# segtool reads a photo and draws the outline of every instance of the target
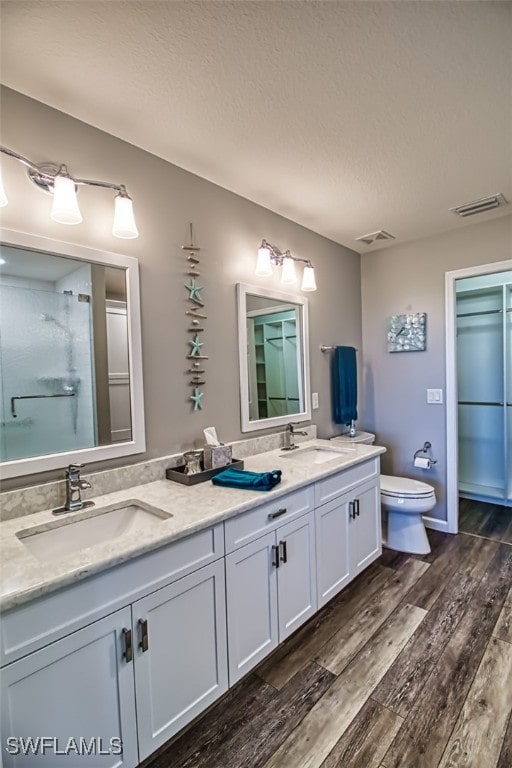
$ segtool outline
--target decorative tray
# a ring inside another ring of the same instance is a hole
[[[185,464],[166,469],[166,478],[186,485],[194,485],[211,479],[212,477],[230,467],[243,470],[244,464],[243,460],[233,459],[230,464],[222,467],[218,467],[206,470],[203,468],[201,472],[189,475],[184,473]],[[201,467],[203,467],[203,463],[201,460]]]

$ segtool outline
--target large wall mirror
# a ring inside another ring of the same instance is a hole
[[[311,419],[309,371],[308,302],[306,298],[290,296],[284,293],[244,284],[237,284],[242,432],[246,432]]]
[[[141,348],[138,261],[134,258],[7,230],[0,230],[0,383],[1,391],[0,476],[6,478],[55,469],[71,463],[82,463],[118,457],[145,451]]]

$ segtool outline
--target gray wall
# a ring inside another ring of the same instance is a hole
[[[446,432],[445,405],[427,405],[426,388],[442,388],[445,394],[445,273],[457,269],[503,261],[512,257],[512,216],[507,216],[481,223],[471,223],[458,230],[413,242],[395,246],[361,257],[363,319],[364,377],[364,427],[376,433],[378,442],[389,449],[382,459],[383,473],[405,475],[422,479],[436,487],[438,502],[434,516],[446,520]],[[393,314],[419,311],[427,312],[427,348],[424,352],[388,353],[386,342],[386,319]],[[432,471],[414,469],[412,462],[413,454],[427,440],[431,442],[438,463]]]
[[[361,318],[360,261],[359,255],[263,208],[122,141],[4,87],[2,91],[1,127],[3,144],[36,162],[65,162],[73,176],[124,183],[133,199],[140,238],[123,242],[110,234],[114,195],[103,189],[81,188],[78,196],[84,220],[78,227],[57,224],[49,219],[50,199],[30,183],[21,164],[2,155],[4,180],[10,204],[1,210],[2,226],[137,257],[140,263],[143,351],[147,454],[100,465],[113,466],[181,451],[201,442],[203,428],[214,424],[222,441],[240,440],[239,391],[235,283],[246,282],[281,288],[277,278],[258,278],[253,275],[257,249],[263,237],[299,257],[311,258],[316,268],[318,291],[310,294],[310,349],[312,390],[319,393],[320,409],[312,414],[321,435],[328,436],[340,430],[331,423],[329,371],[329,355],[319,352],[320,344],[349,344],[362,349]],[[184,257],[181,245],[188,242],[188,222],[193,221],[196,242],[201,246],[201,281],[207,316],[204,351],[208,357],[203,411],[192,412],[185,373],[188,347]],[[5,490],[62,475],[56,472],[4,482]]]

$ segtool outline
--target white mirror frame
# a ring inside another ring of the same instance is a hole
[[[309,340],[308,299],[304,297],[292,295],[282,292],[242,283],[237,283],[237,301],[239,352],[241,420],[241,432],[248,432],[265,429],[286,424],[311,420],[311,402],[309,356]],[[301,367],[300,373],[302,377],[304,396],[304,410],[298,413],[255,420],[249,419],[249,384],[247,358],[248,344],[246,314],[246,298],[248,294],[277,300],[287,304],[294,304],[300,306],[300,331],[302,342]]]
[[[113,253],[8,229],[0,228],[0,240],[4,244],[67,257],[79,260],[126,269],[128,340],[130,384],[130,401],[132,425],[132,440],[68,452],[50,454],[13,460],[0,463],[0,478],[10,478],[57,469],[72,463],[81,464],[106,460],[143,452],[146,446],[145,437],[140,309],[138,260],[134,257]]]

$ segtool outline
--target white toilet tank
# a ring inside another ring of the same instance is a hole
[[[362,431],[356,431],[355,437],[350,437],[348,433],[347,433],[333,437],[329,439],[336,442],[349,443],[354,443],[373,444],[375,440],[375,435],[371,433]]]

